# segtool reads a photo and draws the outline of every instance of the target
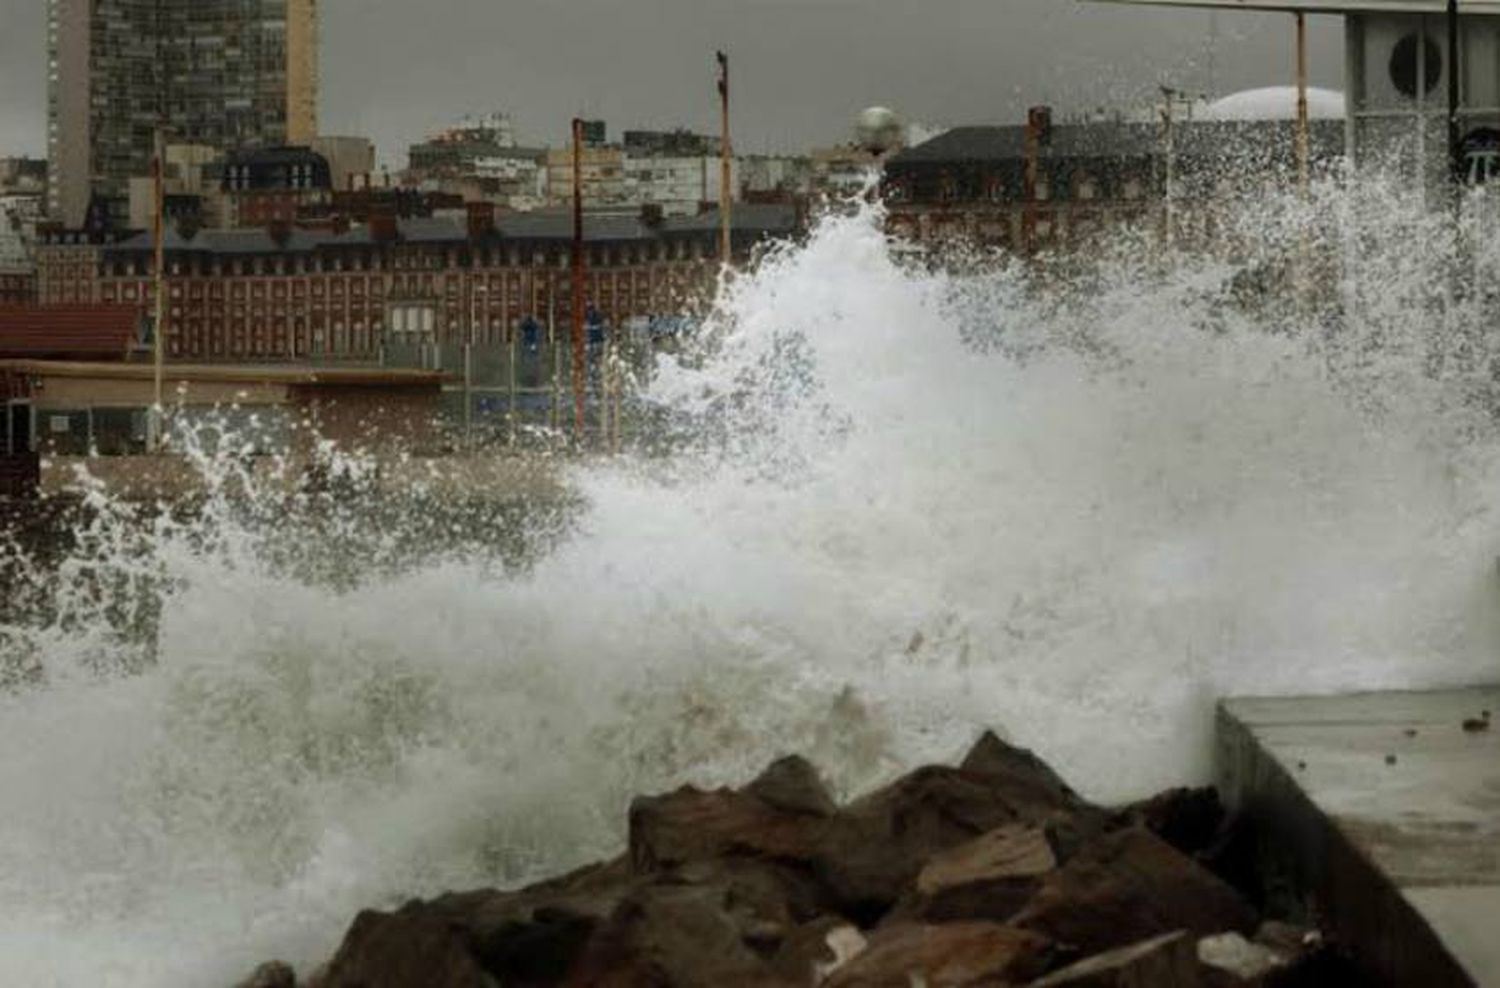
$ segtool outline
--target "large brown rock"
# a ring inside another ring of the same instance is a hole
[[[913,983],[931,988],[953,988],[975,984],[1023,984],[1046,969],[1050,959],[1050,946],[1044,937],[998,924],[979,922],[962,922],[938,925],[893,925],[873,933],[865,950],[835,970],[824,984],[824,988],[909,988]]]
[[[297,988],[297,979],[294,969],[283,961],[271,961],[258,966],[247,979],[239,983],[235,988]]]
[[[1014,920],[1015,925],[1034,930],[1089,955],[1180,930],[1202,936],[1231,931],[1253,931],[1257,916],[1231,887],[1145,829],[1129,828],[1099,837],[1082,849],[1073,859],[1043,880],[1040,890]]]
[[[637,873],[647,873],[691,861],[738,855],[803,862],[809,861],[837,807],[815,769],[802,758],[793,756],[775,762],[741,792],[728,789],[706,792],[689,786],[667,795],[636,799],[631,806],[629,820],[630,859]]]
[[[465,977],[486,978],[472,983],[522,988],[556,984],[572,969],[595,931],[641,882],[624,857],[513,892],[486,889],[444,895],[429,902],[412,902],[393,915],[363,913],[350,930],[337,955],[319,975],[318,988],[426,985],[426,980],[399,981],[428,962],[450,979],[433,984],[466,984]],[[364,982],[373,970],[384,980]]]
[[[321,988],[497,988],[499,983],[483,970],[466,945],[462,932],[420,904],[412,904],[393,914],[368,911],[360,913],[320,981]]]
[[[708,792],[686,787],[668,795],[636,799],[631,806],[629,820],[630,859],[637,873],[644,874],[689,862],[738,855],[802,862],[810,861],[829,819],[821,816],[776,808],[756,796],[727,789]]]
[[[1204,988],[1196,956],[1195,941],[1184,931],[1177,931],[1084,959],[1031,984],[1028,988]]]
[[[966,843],[941,852],[929,860],[917,877],[914,888],[895,907],[889,921],[925,920],[933,923],[975,918],[1004,923],[1022,909],[1040,887],[1042,878],[1057,867],[1057,858],[1044,831],[1028,824],[1008,824]]]
[[[1057,859],[1043,831],[1027,824],[1012,824],[992,830],[969,842],[938,853],[929,860],[917,877],[917,892],[927,895],[978,882],[1010,878],[1040,877],[1057,868]]]
[[[1164,791],[1151,798],[1124,808],[1120,814],[1125,821],[1144,827],[1187,855],[1196,855],[1206,852],[1218,839],[1226,817],[1225,810],[1215,787],[1193,789],[1181,788]]]
[[[596,932],[580,959],[561,984],[568,988],[715,988],[732,985],[754,988],[779,988],[793,983],[777,971],[770,959],[788,930],[774,910],[760,916],[755,905],[735,911],[722,885],[662,883],[642,887],[625,899],[607,923]]]
[[[789,756],[774,763],[745,788],[746,794],[754,796],[770,807],[786,812],[826,817],[836,812],[837,806],[825,783],[813,765],[800,756]]]
[[[926,766],[848,805],[829,821],[814,855],[817,871],[847,915],[867,923],[879,918],[909,889],[932,857],[1004,826],[1022,823],[1045,829],[1050,843],[1056,835],[1070,835],[1063,843],[1078,843],[1102,829],[1108,815],[1083,801],[1032,753],[1011,747],[986,733],[958,769]]]
[[[1074,806],[1082,802],[1072,788],[1048,765],[1032,752],[1003,742],[993,731],[985,731],[959,765],[963,771],[987,776],[1000,781],[1022,802],[1048,802]]]
[[[485,890],[445,895],[425,905],[425,909],[453,929],[482,968],[508,986],[552,985],[571,969],[593,933],[641,883],[624,857],[611,862],[586,867],[568,875],[511,893]]]

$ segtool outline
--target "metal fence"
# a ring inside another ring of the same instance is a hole
[[[585,438],[589,443],[619,445],[641,432],[651,415],[638,396],[660,353],[676,349],[677,334],[647,329],[609,333],[591,326],[585,348],[584,377],[575,385],[572,344],[560,334],[553,338],[513,339],[507,343],[447,344],[415,343],[386,345],[386,366],[439,370],[450,376],[443,393],[442,411],[445,422],[467,441],[482,444],[513,444],[540,441],[575,431],[575,401],[580,385],[583,392]]]

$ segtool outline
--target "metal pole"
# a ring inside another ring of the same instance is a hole
[[[573,122],[573,231],[572,254],[572,382],[574,394],[574,415],[575,437],[580,443],[584,440],[586,401],[586,346],[584,322],[585,314],[585,263],[582,184],[582,151],[584,124],[581,119],[575,118]]]
[[[463,418],[465,447],[471,449],[473,440],[473,350],[475,339],[475,329],[477,298],[477,287],[474,283],[474,276],[471,257],[471,266],[468,279],[469,297],[469,306],[467,336],[464,346],[464,411]]]
[[[1456,187],[1461,177],[1461,126],[1460,122],[1461,76],[1458,11],[1458,0],[1448,0],[1447,7],[1448,51],[1448,142],[1450,177]],[[1458,195],[1454,199],[1456,211],[1458,204]]]
[[[151,425],[150,445],[153,452],[159,451],[162,445],[164,426],[164,384],[165,322],[164,260],[165,248],[164,139],[162,128],[157,126],[154,137],[153,185],[154,190],[153,239],[154,243],[153,408],[150,419]]]
[[[607,336],[603,349],[600,376],[599,414],[600,418],[602,447],[606,449],[610,449],[612,430],[612,426],[610,414],[612,410],[612,381],[611,372],[612,342]]]
[[[1306,15],[1298,11],[1295,15],[1296,21],[1297,126],[1297,155],[1299,190],[1301,196],[1304,200],[1309,196],[1310,182],[1310,139]]]
[[[1175,237],[1174,228],[1175,220],[1174,197],[1176,181],[1175,142],[1175,107],[1176,91],[1163,85],[1162,90],[1165,100],[1164,122],[1165,136],[1164,214],[1165,220],[1165,242],[1170,247],[1174,242]]]
[[[720,50],[717,55],[720,72],[718,86],[721,99],[721,126],[720,255],[722,264],[727,268],[732,264],[732,216],[733,204],[732,151],[730,121],[730,91],[728,55]]]
[[[508,396],[507,435],[509,444],[514,446],[516,435],[516,419],[517,377],[516,367],[517,351],[517,340],[512,326],[509,341],[508,374]]]
[[[621,436],[622,387],[621,362],[621,339],[617,333],[613,338],[612,362],[613,384],[612,392],[613,400],[613,411],[612,415],[613,431],[611,452],[617,455],[619,452]]]
[[[1037,217],[1037,189],[1039,174],[1040,135],[1038,131],[1038,120],[1034,110],[1028,109],[1024,134],[1024,153],[1023,194],[1024,202],[1022,222],[1024,250],[1029,254],[1035,250],[1035,232]]]
[[[550,376],[552,395],[550,415],[550,425],[553,430],[561,431],[563,422],[562,385],[560,376],[561,368],[558,340],[556,332],[556,283],[555,272],[549,269],[547,276],[547,336],[551,366]],[[534,291],[539,291],[539,287],[534,287]]]

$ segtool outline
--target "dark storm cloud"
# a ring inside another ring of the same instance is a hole
[[[1293,29],[1288,15],[1157,11],[1057,0],[333,0],[324,0],[323,131],[373,135],[386,159],[398,160],[405,143],[465,113],[509,110],[525,140],[561,141],[568,119],[579,112],[608,119],[613,133],[626,126],[714,126],[713,50],[724,46],[734,58],[737,129],[742,149],[793,148],[842,140],[857,109],[875,102],[892,105],[914,120],[942,123],[1012,121],[1026,104],[1048,101],[1065,110],[1139,104],[1163,81],[1189,90],[1226,90],[1291,81]],[[45,121],[44,0],[0,0],[0,151],[41,151]],[[1313,18],[1314,82],[1336,86],[1341,76],[1337,20]]]

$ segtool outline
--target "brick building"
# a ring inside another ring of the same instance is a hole
[[[1162,220],[1169,151],[1163,128],[1157,124],[1111,121],[1057,125],[1038,143],[1035,193],[1027,195],[1027,129],[1021,125],[961,127],[897,154],[886,163],[884,182],[892,231],[919,243],[966,242],[985,246],[1030,249],[1087,242],[1092,235],[1123,223]],[[1170,147],[1175,199],[1182,207],[1178,221],[1190,234],[1212,236],[1212,205],[1246,194],[1291,186],[1296,168],[1294,123],[1284,120],[1196,121],[1178,123]],[[1321,167],[1342,157],[1346,138],[1342,120],[1314,120],[1310,130],[1312,161]]]
[[[222,167],[221,191],[227,203],[228,225],[237,228],[251,228],[294,223],[302,207],[328,203],[331,197],[332,173],[327,159],[307,147],[284,146],[236,152],[227,156]]]
[[[37,295],[37,279],[34,271],[26,270],[0,270],[0,305],[23,305],[35,302]]]
[[[388,343],[455,343],[467,340],[471,324],[476,344],[510,341],[528,319],[552,330],[566,325],[571,309],[571,217],[560,211],[496,216],[492,205],[471,204],[467,217],[398,218],[385,213],[346,231],[311,231],[279,223],[267,229],[168,233],[166,261],[166,340],[169,359],[181,361],[379,361]],[[585,223],[588,304],[610,326],[635,318],[677,314],[691,307],[711,290],[718,275],[716,212],[689,217],[661,217],[647,214],[589,216]],[[149,234],[44,230],[38,250],[40,296],[43,304],[108,303],[135,305],[149,313],[152,302],[152,242]],[[776,205],[740,208],[735,215],[735,252],[745,256],[763,239],[794,234],[796,210]]]

